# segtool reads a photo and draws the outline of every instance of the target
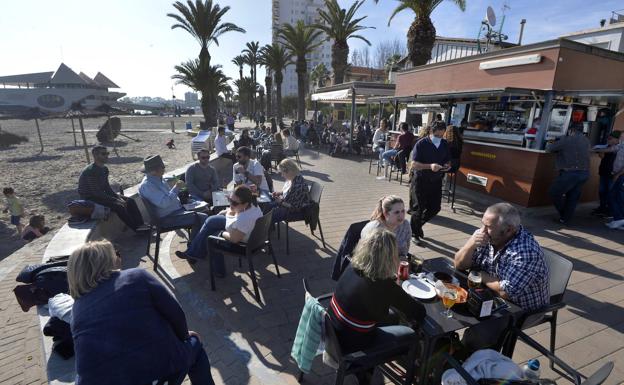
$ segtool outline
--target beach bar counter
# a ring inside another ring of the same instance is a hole
[[[557,172],[555,168],[555,155],[543,151],[546,141],[565,135],[571,124],[582,125],[593,144],[600,143],[611,129],[624,130],[624,54],[582,44],[562,39],[520,46],[445,62],[421,66],[397,73],[395,99],[402,102],[438,105],[445,109],[446,120],[457,125],[464,121],[464,145],[457,180],[458,184],[469,189],[488,194],[525,207],[549,205],[548,189]],[[599,156],[591,154],[590,180],[585,184],[581,201],[597,201]]]

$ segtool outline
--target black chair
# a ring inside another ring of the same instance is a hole
[[[543,346],[514,326],[510,332],[529,346],[545,356],[552,362],[556,363],[557,366],[562,368],[565,373],[564,377],[570,380],[574,385],[600,385],[609,377],[614,367],[614,363],[610,361],[601,366],[598,370],[583,380],[584,376],[564,362]],[[493,384],[503,383],[493,379],[485,379],[475,380],[461,365],[457,360],[446,352],[442,354],[447,361],[460,375],[466,381],[468,385]],[[534,385],[536,382],[521,380],[505,380],[504,383],[510,385]]]
[[[270,174],[266,169],[263,173],[265,178],[266,179],[269,190],[269,192],[273,193],[274,191],[274,187],[273,180]]]
[[[414,364],[419,346],[417,334],[398,339],[394,339],[381,344],[372,346],[367,349],[346,354],[342,350],[331,320],[327,312],[324,317],[323,329],[325,348],[325,354],[331,363],[330,365],[336,369],[335,385],[341,385],[347,375],[357,375],[371,370],[377,367],[395,384],[412,385],[415,369]],[[315,298],[320,302],[328,301],[334,293],[327,293]],[[311,295],[306,279],[304,277],[303,284],[306,295]],[[304,372],[299,372],[298,382],[303,382]],[[393,362],[400,359],[401,363]],[[405,363],[405,368],[401,365]]]
[[[446,173],[446,181],[445,186],[442,187],[442,196],[447,196],[447,203],[451,203],[451,209],[454,210],[455,195],[457,175],[457,171],[450,171]]]
[[[154,271],[157,271],[158,267],[158,263],[160,242],[160,234],[181,229],[186,229],[189,235],[189,241],[191,236],[191,229],[187,225],[177,226],[163,226],[161,219],[157,214],[156,207],[146,199],[140,196],[141,201],[146,209],[147,217],[147,223],[149,227],[147,244],[146,255],[150,256],[150,247],[153,231],[156,231],[156,239],[155,250],[153,258],[154,264]]]
[[[549,269],[549,283],[550,303],[542,308],[534,311],[525,313],[516,323],[515,326],[520,329],[526,329],[541,324],[546,323],[550,323],[550,352],[554,357],[556,340],[557,318],[558,310],[564,308],[566,305],[563,299],[573,268],[573,263],[560,255],[547,249],[543,249],[544,254],[544,258]],[[503,348],[503,354],[511,357],[515,347],[516,340],[512,334],[507,340]],[[566,374],[555,367],[556,362],[550,359],[550,368],[554,371],[572,381]]]
[[[258,287],[255,270],[253,264],[253,256],[261,251],[271,255],[276,271],[278,278],[281,278],[277,262],[269,237],[269,232],[271,224],[272,214],[272,209],[261,218],[257,219],[254,228],[251,233],[247,242],[243,242],[236,244],[230,242],[221,237],[215,236],[209,236],[207,241],[209,259],[211,286],[212,291],[216,290],[215,284],[214,273],[212,267],[210,248],[224,251],[239,256],[239,267],[242,267],[242,257],[245,257],[248,261],[249,272],[253,285],[256,300],[261,304],[261,300]]]
[[[403,174],[403,170],[406,169],[406,160],[408,159],[411,152],[411,148],[407,148],[409,149],[404,149],[399,151],[392,161],[389,170],[388,181],[390,182],[392,178],[392,174],[395,172],[397,173],[396,180],[400,180],[400,185],[402,185]]]
[[[371,152],[371,155],[369,163],[369,175],[370,173],[372,168],[373,162],[376,166],[377,170],[376,175],[379,176],[382,166],[382,161],[379,160],[379,153],[373,149]]]

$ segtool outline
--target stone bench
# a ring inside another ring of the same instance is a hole
[[[89,241],[105,239],[114,240],[125,227],[116,214],[112,212],[107,220],[93,220],[78,224],[66,224],[58,231],[47,245],[42,258],[42,262],[46,262],[51,258],[70,255],[73,251]],[[53,343],[52,338],[43,335],[43,329],[49,319],[47,306],[37,306],[38,315],[47,374],[49,383],[53,385],[70,384],[75,383],[75,361],[73,357],[67,360],[52,351]],[[209,162],[216,170],[220,181],[227,183],[232,180],[232,163],[229,159],[219,158],[213,153]],[[124,195],[135,200],[139,209],[144,217],[146,217],[146,209],[138,195],[139,184],[124,190]],[[165,178],[174,176],[179,177],[185,173],[187,168],[190,164],[165,174]],[[228,145],[228,148],[233,149],[233,142]]]

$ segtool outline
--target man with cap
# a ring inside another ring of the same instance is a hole
[[[144,166],[146,175],[142,181],[139,188],[139,195],[153,205],[162,224],[166,226],[188,226],[193,228],[192,235],[193,237],[200,228],[204,221],[208,218],[207,214],[190,211],[186,211],[183,207],[178,197],[178,192],[184,185],[183,181],[178,180],[172,188],[162,179],[165,171],[165,165],[162,159],[158,154],[153,156],[149,156],[144,159]]]
[[[93,163],[88,165],[80,174],[78,186],[78,192],[82,200],[88,200],[109,208],[118,215],[122,222],[135,231],[137,231],[144,223],[140,212],[134,200],[114,192],[111,187],[108,179],[109,171],[105,164],[107,163],[109,153],[106,147],[101,145],[97,145],[92,148],[92,154],[94,159]]]
[[[558,222],[564,225],[568,225],[574,213],[578,201],[581,195],[583,185],[585,184],[589,177],[589,164],[590,142],[588,138],[582,134],[582,125],[578,124],[572,124],[568,130],[568,135],[563,137],[556,141],[548,144],[545,149],[548,152],[556,153],[556,164],[559,174],[555,179],[549,189],[549,194],[559,214]]]

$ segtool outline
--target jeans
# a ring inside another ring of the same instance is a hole
[[[184,342],[189,345],[191,352],[189,359],[189,367],[174,377],[170,377],[168,383],[171,385],[181,385],[188,373],[190,381],[192,385],[215,385],[211,373],[211,368],[209,360],[201,342],[197,337],[192,336]]]
[[[610,192],[614,183],[612,176],[608,175],[601,175],[599,181],[599,196],[600,204],[599,208],[605,212],[610,209],[610,202],[609,204],[610,196]]]
[[[382,159],[388,164],[390,164],[393,157],[394,157],[398,154],[398,150],[394,149],[389,149],[391,150],[384,151],[381,156],[382,156]]]
[[[549,190],[549,194],[555,207],[559,213],[561,220],[566,223],[569,222],[573,215],[582,191],[582,187],[589,177],[589,174],[587,170],[580,170],[568,171],[562,170],[557,178],[553,182]]]
[[[179,209],[168,215],[160,219],[161,225],[166,227],[171,226],[185,226],[192,227],[191,235],[191,239],[194,239],[200,228],[204,222],[208,217],[208,215],[204,213],[200,213],[191,211],[186,211],[183,209]]]
[[[624,175],[618,178],[613,184],[609,194],[609,203],[611,211],[613,215],[613,221],[624,219]]]
[[[206,257],[207,249],[207,238],[211,235],[218,235],[221,231],[225,230],[226,223],[226,219],[224,215],[214,215],[207,218],[203,224],[197,235],[190,243],[186,252],[191,257],[203,259]],[[219,253],[213,252],[211,258],[213,271],[218,275],[225,275],[225,265],[223,255]]]
[[[381,146],[382,147],[376,147],[374,151],[378,152],[379,154],[379,160],[380,162],[383,161],[383,155],[385,151],[385,147]]]

